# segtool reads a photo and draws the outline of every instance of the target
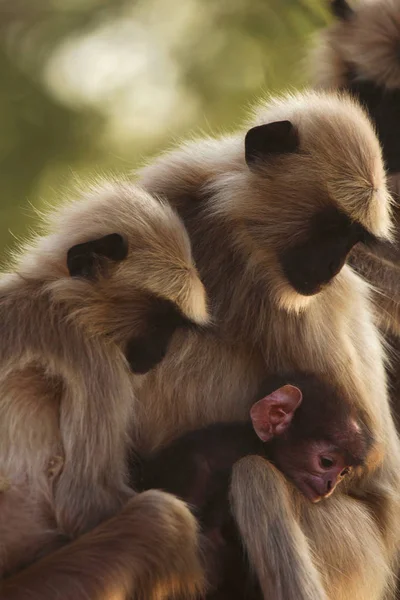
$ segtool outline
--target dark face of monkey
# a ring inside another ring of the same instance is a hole
[[[351,407],[346,405],[333,391],[316,379],[310,379],[307,383],[302,385],[302,390],[292,385],[286,385],[276,390],[255,404],[250,411],[254,429],[258,436],[265,444],[267,456],[296,486],[310,501],[315,502],[331,495],[339,483],[356,467],[362,465],[365,460],[370,444],[368,433],[361,423],[353,416]]]
[[[346,214],[333,207],[329,207],[316,214],[311,221],[306,239],[289,247],[282,252],[279,257],[283,271],[288,280],[297,292],[305,296],[313,295],[321,291],[341,270],[351,249],[360,242],[370,246],[374,245],[375,239],[361,224],[352,222]]]
[[[120,313],[124,309],[135,311],[136,316],[135,335],[129,336],[124,345],[125,355],[133,373],[144,374],[161,362],[166,355],[170,341],[175,331],[180,328],[191,328],[193,324],[172,301],[142,290],[138,289],[132,299],[123,307],[119,307]],[[117,233],[113,233],[103,237],[72,246],[67,253],[67,267],[71,277],[79,277],[90,281],[95,285],[97,281],[107,278],[112,268],[127,258],[129,250],[128,243],[124,236]],[[117,304],[114,312],[119,313]]]
[[[289,233],[283,244],[276,248],[277,258],[284,277],[295,291],[302,296],[311,296],[317,294],[336,277],[343,267],[352,248],[360,242],[369,246],[376,242],[376,237],[360,222],[353,219],[334,203],[327,190],[321,187],[315,198],[315,208],[307,215],[307,203],[316,192],[310,189],[304,191],[307,201],[302,214],[306,215],[302,223],[298,222],[292,237]],[[250,171],[261,176],[264,168],[275,164],[277,169],[286,163],[290,171],[290,160],[294,160],[304,152],[300,135],[295,126],[289,121],[280,121],[254,127],[247,132],[245,139],[245,158]],[[298,206],[293,206],[293,212],[299,211]],[[288,214],[287,221],[293,220],[293,216]]]

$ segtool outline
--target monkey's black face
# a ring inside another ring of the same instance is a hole
[[[368,112],[377,129],[378,136],[382,146],[386,166],[389,173],[393,173],[400,172],[400,89],[388,89],[372,81],[358,78],[355,68],[349,67],[347,78],[346,86],[349,91],[360,100]],[[399,59],[399,70],[400,68],[400,57]]]
[[[125,355],[132,371],[138,374],[144,374],[160,363],[166,355],[170,341],[174,332],[179,328],[193,327],[194,323],[184,316],[176,305],[168,299],[159,297],[143,290],[137,290],[135,311],[140,313],[140,325],[135,325],[141,330],[128,340],[125,347]],[[100,277],[105,277],[109,269],[109,263],[117,263],[126,259],[128,254],[128,243],[124,236],[114,233],[93,240],[76,245],[70,248],[67,254],[67,267],[71,277],[79,277],[95,281]]]
[[[175,304],[169,300],[152,296],[149,300],[149,305],[146,317],[146,326],[144,332],[139,336],[133,336],[128,342],[125,349],[125,354],[132,371],[139,374],[144,374],[159,364],[164,358],[167,352],[172,337],[176,329],[196,327],[193,323],[183,316]]]
[[[351,221],[347,215],[334,207],[329,207],[315,215],[311,221],[305,240],[297,243],[284,250],[279,257],[284,275],[295,291],[304,296],[310,296],[319,293],[341,270],[352,247],[359,242],[369,244],[373,242],[375,238],[361,224]]]

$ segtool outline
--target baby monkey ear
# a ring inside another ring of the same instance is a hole
[[[350,19],[354,13],[353,9],[351,7],[346,0],[332,0],[331,5],[331,9],[334,16],[341,20],[346,21]]]
[[[267,442],[284,433],[290,425],[295,412],[302,401],[302,393],[299,388],[288,384],[276,390],[269,395],[256,402],[251,408],[250,415],[255,432],[263,442]]]
[[[270,123],[254,127],[248,131],[245,137],[245,160],[250,169],[257,165],[256,163],[273,155],[292,153],[296,152],[299,147],[299,139],[297,131],[289,120]]]
[[[70,276],[75,277],[82,277],[90,279],[95,278],[98,273],[104,266],[104,259],[108,259],[117,262],[124,260],[128,252],[128,245],[126,239],[121,235],[117,233],[113,233],[103,237],[73,246],[68,250],[67,257],[67,266]]]

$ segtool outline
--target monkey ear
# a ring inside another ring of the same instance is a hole
[[[290,121],[285,121],[270,123],[254,127],[248,131],[245,137],[245,159],[248,166],[252,168],[257,161],[271,155],[293,153],[297,151],[299,147],[299,139],[297,131]]]
[[[91,241],[75,245],[68,250],[67,257],[67,265],[69,273],[72,277],[94,278],[98,272],[104,265],[104,259],[108,259],[117,262],[124,260],[128,252],[128,245],[126,239],[121,235],[117,233],[113,233]]]
[[[275,437],[283,434],[290,425],[296,410],[302,402],[302,393],[299,388],[291,385],[285,385],[257,402],[251,408],[250,415],[254,429],[258,436],[263,442],[267,442]]]
[[[128,342],[125,349],[125,356],[129,364],[131,369],[134,373],[143,374],[149,371],[162,361],[167,352],[170,341],[175,331],[179,328],[186,327],[187,329],[195,325],[182,315],[174,303],[162,298],[153,298],[152,307],[147,315],[148,323],[144,334],[132,337]]]
[[[331,9],[334,16],[341,20],[346,21],[350,19],[353,16],[354,12],[346,0],[332,0],[331,5]]]

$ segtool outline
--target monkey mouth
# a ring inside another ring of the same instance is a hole
[[[323,496],[310,481],[303,480],[301,481],[297,481],[296,484],[297,486],[306,498],[313,503],[317,503],[322,500]]]

